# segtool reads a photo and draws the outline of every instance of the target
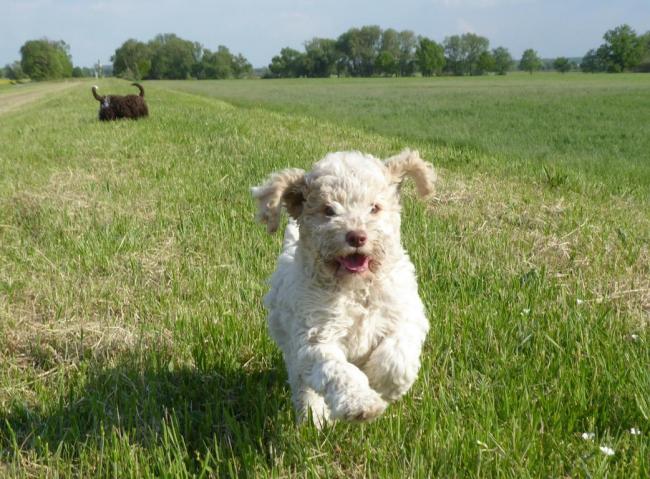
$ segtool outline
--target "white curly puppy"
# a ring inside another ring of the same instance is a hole
[[[418,292],[414,267],[400,242],[400,185],[407,175],[415,181],[419,195],[423,197],[431,194],[436,176],[432,166],[420,158],[417,152],[407,150],[385,161],[357,152],[333,152],[315,164],[310,172],[297,169],[288,169],[272,174],[264,185],[252,188],[252,193],[258,204],[258,216],[272,234],[278,227],[281,207],[286,207],[291,219],[286,229],[283,249],[264,302],[269,312],[268,321],[270,333],[283,352],[298,420],[303,421],[310,412],[318,428],[329,420],[339,419],[364,421],[373,419],[382,413],[388,404],[406,393],[416,378],[420,365],[419,356],[429,325]]]

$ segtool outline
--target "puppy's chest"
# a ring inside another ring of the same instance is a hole
[[[342,320],[339,341],[346,351],[348,360],[354,363],[363,363],[384,337],[392,332],[395,322],[391,315],[387,315],[373,300],[372,294],[367,293],[350,298],[339,305],[339,316]]]

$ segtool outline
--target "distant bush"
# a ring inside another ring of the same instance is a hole
[[[82,67],[74,67],[72,72],[72,76],[73,78],[94,77],[95,75],[96,70],[92,68]]]
[[[570,71],[572,66],[569,59],[565,57],[559,57],[554,60],[553,64],[553,68],[557,71],[561,73],[565,73]]]
[[[19,61],[15,61],[15,62],[11,64],[7,64],[3,69],[3,76],[11,80],[21,80],[27,78],[27,75],[25,74]]]
[[[536,51],[532,49],[528,49],[523,52],[522,57],[519,63],[519,69],[528,72],[532,75],[533,72],[539,70],[542,66],[542,62]]]
[[[33,80],[39,81],[71,77],[73,68],[68,45],[63,41],[54,41],[46,39],[28,41],[20,48],[21,58],[21,65],[23,72]]]
[[[501,75],[505,75],[513,66],[514,62],[510,53],[506,48],[502,47],[498,47],[492,51],[492,55],[494,59],[494,70],[497,74]]]

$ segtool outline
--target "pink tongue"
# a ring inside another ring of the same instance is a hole
[[[367,256],[359,254],[353,254],[340,258],[340,263],[348,270],[352,272],[361,272],[365,271],[368,267],[369,259]]]

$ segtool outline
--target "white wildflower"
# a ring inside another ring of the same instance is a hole
[[[582,432],[581,438],[584,440],[588,440],[593,441],[595,437],[595,433],[591,432],[584,432],[583,434]]]
[[[578,305],[582,305],[584,302],[584,300],[577,298],[576,300],[576,304]]]
[[[613,456],[615,453],[615,451],[611,448],[607,446],[600,446],[599,448],[602,453],[608,456]]]
[[[522,310],[521,313],[522,316],[528,315],[530,313],[530,309],[528,308],[526,308]]]
[[[641,433],[641,432],[638,428],[632,427],[629,431],[631,435],[640,435]]]

